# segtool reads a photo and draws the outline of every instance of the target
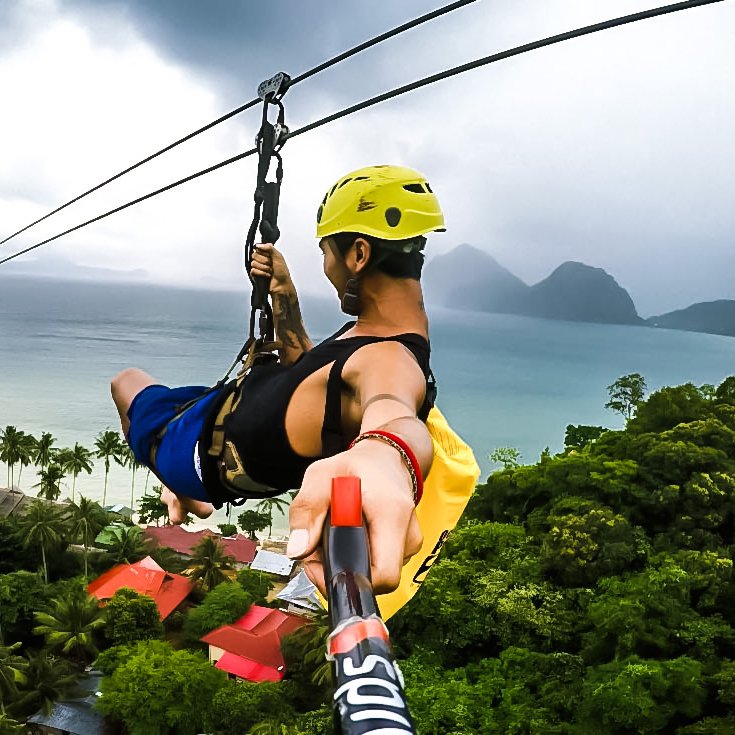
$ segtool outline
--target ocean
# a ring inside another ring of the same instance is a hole
[[[56,436],[58,446],[73,446],[77,441],[91,448],[96,435],[107,428],[120,429],[109,391],[109,378],[128,365],[141,367],[168,385],[212,384],[226,371],[246,336],[250,293],[198,291],[143,285],[75,283],[0,275],[0,428],[10,425],[38,436],[45,430]],[[639,372],[645,377],[649,390],[685,382],[716,384],[735,371],[735,338],[641,327],[551,321],[522,317],[430,308],[432,364],[439,386],[438,405],[461,436],[473,447],[484,477],[495,468],[488,455],[497,447],[517,447],[524,462],[534,463],[546,446],[553,452],[561,451],[567,423],[622,427],[622,418],[603,407],[608,399],[607,386],[624,373]],[[327,336],[346,320],[335,301],[305,297],[301,302],[308,330],[315,342]],[[131,503],[131,472],[116,466],[110,472],[107,503]],[[91,476],[81,475],[77,481],[77,493],[102,501],[103,468],[100,463]],[[35,495],[37,479],[29,467],[23,471],[21,486],[26,493]],[[284,518],[274,518],[274,535],[286,533],[287,523]],[[135,497],[143,491],[145,472],[137,472]],[[210,526],[226,519],[224,509],[208,520]],[[63,487],[65,496],[71,494],[71,481]]]

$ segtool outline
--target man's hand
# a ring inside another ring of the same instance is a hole
[[[363,511],[365,518],[370,549],[372,582],[376,593],[384,593],[395,589],[400,582],[401,568],[421,547],[422,535],[414,510],[411,479],[399,453],[392,447],[377,440],[365,440],[346,452],[315,462],[307,468],[302,486],[290,509],[290,535],[287,552],[291,558],[303,559],[306,574],[322,593],[326,594],[323,566],[320,553],[324,524],[330,503],[332,477],[356,475],[361,478]]]
[[[271,296],[276,337],[281,344],[279,355],[282,364],[287,365],[292,364],[306,351],[310,350],[313,346],[304,326],[295,286],[283,256],[272,244],[256,244],[251,264],[251,275],[269,278],[269,291]]]
[[[251,264],[251,275],[270,278],[269,289],[269,294],[288,294],[295,293],[295,288],[290,273],[283,255],[271,244],[256,244]]]

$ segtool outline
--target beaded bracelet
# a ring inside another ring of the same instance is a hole
[[[392,433],[380,430],[373,430],[361,434],[353,440],[349,446],[349,450],[359,442],[366,439],[378,439],[390,445],[398,451],[409,473],[412,483],[414,503],[416,506],[422,497],[423,489],[423,480],[419,464],[415,455],[408,444],[400,437]]]

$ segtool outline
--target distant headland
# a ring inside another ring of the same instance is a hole
[[[635,325],[701,332],[735,337],[735,300],[723,300],[695,304],[687,308],[644,319],[639,316],[632,298],[607,271],[581,263],[569,261],[561,264],[548,277],[530,287],[486,252],[464,243],[443,256],[438,256],[427,263],[422,278],[428,303],[455,309],[521,315],[548,319],[597,323]]]

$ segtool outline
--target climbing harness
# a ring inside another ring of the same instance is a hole
[[[254,215],[246,237],[244,252],[244,266],[252,287],[249,336],[232,365],[217,385],[222,387],[237,364],[242,362],[243,366],[238,376],[243,378],[258,358],[270,359],[278,345],[274,340],[274,333],[272,309],[268,299],[269,285],[267,277],[253,277],[251,264],[255,249],[256,234],[259,230],[263,242],[274,244],[280,236],[277,220],[281,184],[283,177],[283,163],[280,152],[288,137],[289,130],[285,123],[285,111],[282,101],[291,81],[288,74],[281,72],[258,85],[258,95],[263,101],[261,126],[255,139],[258,160],[256,186],[254,194]],[[268,118],[270,105],[278,107],[277,121],[273,125]],[[266,180],[274,157],[276,161],[276,181]],[[257,315],[259,336],[254,335]]]
[[[224,396],[211,428],[211,441],[207,454],[216,462],[218,470],[215,475],[202,464],[202,479],[209,493],[219,500],[234,505],[241,505],[250,497],[270,497],[282,492],[252,480],[247,474],[236,447],[225,435],[225,420],[236,408],[239,402],[241,385],[255,363],[275,362],[279,359],[275,352],[281,345],[275,340],[272,309],[269,300],[269,278],[252,275],[252,261],[255,250],[256,233],[260,233],[262,242],[274,244],[280,236],[277,220],[281,185],[283,177],[283,162],[280,153],[288,137],[289,130],[285,123],[285,111],[282,99],[291,82],[290,76],[282,71],[258,85],[258,97],[263,101],[261,125],[255,139],[258,160],[253,219],[247,233],[244,249],[244,268],[252,285],[251,306],[248,336],[237,356],[223,377],[203,394],[181,406],[174,417],[161,429],[156,437],[151,455],[154,459],[156,449],[171,423],[177,420],[203,397],[215,391],[223,391]],[[274,158],[276,162],[275,181],[267,180]],[[278,109],[275,123],[270,122],[269,113],[272,106]],[[228,380],[238,363],[242,364],[235,378]]]
[[[220,407],[211,430],[211,442],[207,454],[217,462],[218,478],[202,476],[209,491],[214,481],[226,493],[225,502],[239,506],[250,497],[267,497],[276,495],[281,492],[257,482],[248,476],[235,444],[227,439],[225,433],[225,419],[236,409],[240,399],[240,388],[255,363],[276,362],[279,357],[274,353],[281,345],[275,341],[272,308],[269,301],[269,278],[252,275],[252,260],[254,255],[256,234],[260,233],[262,242],[275,244],[280,236],[277,220],[281,185],[283,177],[283,162],[280,153],[288,138],[289,130],[285,123],[285,111],[282,99],[291,84],[291,77],[283,71],[258,85],[258,96],[263,102],[261,126],[255,139],[258,160],[256,186],[254,193],[254,214],[246,238],[244,250],[244,266],[252,287],[250,320],[248,337],[232,365],[215,387],[225,389],[226,395]],[[266,180],[274,159],[276,163],[274,182]],[[228,377],[239,362],[241,366],[235,379],[227,384]],[[270,106],[278,108],[275,124],[269,121]],[[256,321],[259,329],[256,338]]]

